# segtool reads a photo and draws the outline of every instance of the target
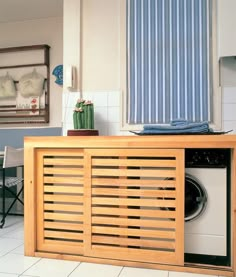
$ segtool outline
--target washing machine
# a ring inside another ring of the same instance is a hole
[[[222,262],[222,258],[228,258],[229,251],[228,238],[229,234],[228,229],[229,224],[228,219],[229,205],[228,188],[230,152],[226,149],[190,149],[186,151],[185,164],[185,253],[187,254],[194,255],[194,257],[213,257],[216,261],[218,256]]]

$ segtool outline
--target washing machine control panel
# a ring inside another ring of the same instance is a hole
[[[185,156],[185,166],[188,167],[194,166],[199,167],[197,166],[212,167],[210,166],[215,167],[215,166],[220,167],[224,167],[228,165],[230,157],[230,149],[186,149]]]

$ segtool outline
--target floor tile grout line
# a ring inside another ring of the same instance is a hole
[[[24,252],[23,254],[17,253],[13,253],[13,251],[22,246],[22,245],[26,245],[25,244],[23,239],[23,243],[15,248],[11,250],[10,254],[12,252],[12,254],[16,254],[23,255],[24,257]]]
[[[117,277],[120,277],[121,274],[124,269],[124,267],[123,265]]]
[[[12,254],[10,253],[17,255],[21,255],[22,257],[22,254],[17,253],[12,253],[12,250],[13,251],[17,248],[23,245],[24,245],[24,241],[22,244],[16,247],[8,252],[4,253],[6,254],[0,255],[0,260],[3,256],[4,257],[9,254]]]
[[[17,227],[16,225],[14,228],[15,229],[9,230],[7,230],[5,229],[7,231],[6,234],[8,234],[16,231],[20,231],[24,230],[24,225],[19,222]],[[0,230],[5,230],[4,229],[6,227],[3,227],[3,229],[1,229]],[[13,228],[13,226],[10,227]]]
[[[23,275],[23,273],[19,275],[17,276],[19,277],[21,276],[28,277],[26,276],[31,277],[40,277],[40,275]],[[9,275],[9,277],[10,277],[10,276]]]
[[[8,235],[11,235],[12,232],[15,232],[15,229],[14,231],[10,231],[2,234],[1,236],[0,234],[0,239],[3,238]]]
[[[24,240],[23,240],[21,245],[18,246],[13,249],[8,253],[10,253],[19,247],[23,245],[24,245]],[[18,253],[12,253],[15,254],[20,254]],[[22,255],[21,253],[20,255]],[[23,254],[24,256],[24,253]]]
[[[0,236],[0,240],[2,237],[2,239],[9,238],[10,239],[23,240],[23,238],[19,238],[7,235],[5,237],[5,235],[1,237]]]
[[[69,274],[68,276],[67,274],[67,277],[71,276],[71,275],[81,264],[81,262],[78,262],[78,264]]]
[[[20,240],[24,240],[24,238],[19,238],[13,237],[3,236],[5,237],[0,237],[0,241],[2,239],[11,239]]]
[[[0,234],[0,238],[4,237],[6,235],[16,231],[19,227],[19,229],[22,227],[23,227],[24,230],[24,226],[22,226],[18,226],[17,228],[16,226],[16,229],[10,231],[6,231],[8,232],[2,234],[1,236]],[[18,222],[19,225],[22,223],[20,222]],[[4,230],[2,229],[0,229],[0,230]],[[17,224],[17,223],[16,222],[16,224]]]
[[[34,266],[38,263],[40,263],[38,262],[42,260],[42,258],[38,258],[40,259],[34,263],[25,270],[18,276],[20,276],[24,275],[25,272]]]
[[[42,258],[41,258],[33,264],[28,268],[26,270],[19,274],[20,273],[16,273],[2,272],[0,270],[0,273],[9,274],[9,276],[10,277],[10,275],[18,275],[18,277],[21,276],[29,269],[33,266],[37,264]],[[20,254],[12,253],[16,255],[22,256],[22,254]],[[4,255],[0,257],[0,258],[6,256]],[[41,277],[39,276],[33,276],[36,277]],[[30,276],[32,276],[31,274]]]

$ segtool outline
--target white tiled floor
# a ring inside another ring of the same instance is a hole
[[[23,234],[24,229],[22,217],[11,217],[7,216],[7,221],[3,229],[0,229],[0,277],[16,277],[20,276],[25,277],[89,277],[206,277],[210,275],[188,274],[190,273],[175,272],[127,267],[107,265],[75,262],[41,258],[29,257],[24,256],[24,239]]]

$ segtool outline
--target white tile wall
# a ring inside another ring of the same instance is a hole
[[[121,130],[120,125],[121,113],[120,100],[120,91],[111,91],[105,92],[101,91],[91,92],[87,92],[83,92],[83,99],[87,100],[91,100],[94,104],[95,118],[95,129],[99,129],[99,135],[132,135],[131,133],[127,132]],[[236,87],[225,87],[223,90],[223,114],[222,123],[223,121],[222,131],[234,130],[230,133],[236,133]],[[80,92],[67,92],[63,94],[63,135],[67,135],[67,130],[73,129],[73,111],[76,103],[80,96]]]
[[[95,92],[83,92],[83,99],[87,100],[91,100],[94,104],[95,120],[95,129],[99,129],[99,135],[118,135],[127,134],[127,132],[122,132],[120,129],[120,91],[111,91],[107,92],[97,91]],[[63,135],[67,135],[67,130],[73,129],[73,112],[75,105],[77,101],[80,97],[80,93],[71,92],[63,93]]]
[[[230,133],[236,133],[236,87],[224,87],[223,90],[223,100],[222,98],[223,104],[223,128],[221,128],[225,131],[234,130]]]
[[[226,103],[224,104],[223,115],[224,121],[236,121],[236,103]]]

